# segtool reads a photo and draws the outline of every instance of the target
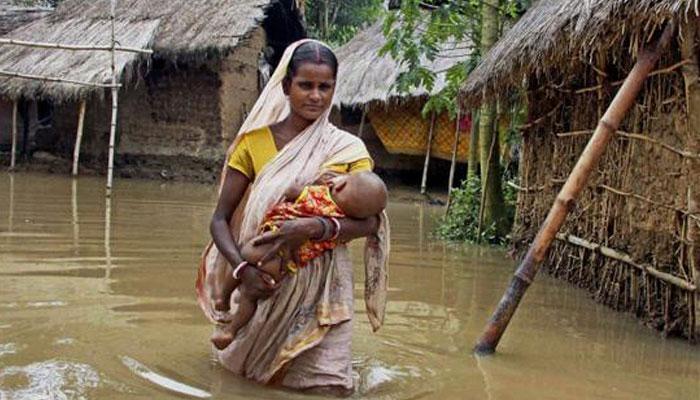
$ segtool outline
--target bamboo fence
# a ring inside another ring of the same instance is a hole
[[[697,339],[698,254],[696,247],[700,217],[697,205],[697,189],[700,185],[700,93],[697,82],[697,38],[689,33],[698,28],[683,27],[683,37],[676,37],[668,54],[661,59],[658,69],[650,74],[639,97],[613,139],[576,206],[559,234],[544,262],[545,269],[551,274],[588,290],[596,300],[618,310],[628,311],[665,335],[683,336],[693,341]],[[630,59],[599,57],[597,66],[582,65],[551,76],[540,77],[528,94],[531,114],[529,123],[521,127],[524,139],[519,184],[509,183],[519,191],[513,244],[519,254],[523,255],[568,175],[592,134],[592,130],[632,63]]]

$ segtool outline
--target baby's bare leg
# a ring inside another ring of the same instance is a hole
[[[256,311],[258,298],[251,293],[247,291],[245,285],[239,285],[239,291],[238,308],[228,324],[224,325],[219,325],[212,337],[211,341],[217,349],[222,350],[228,346],[234,339],[238,330],[248,323]],[[253,246],[250,242],[242,247],[241,254],[245,260],[252,264],[256,264],[268,250],[269,246],[264,245],[260,246]],[[277,282],[282,279],[283,275],[281,272],[280,258],[278,257],[257,267],[264,272],[268,273]]]
[[[237,287],[238,283],[232,276],[232,267],[226,263],[222,263],[215,266],[213,270],[206,275],[207,285],[211,288],[212,306],[215,311],[225,312],[229,310],[230,306],[230,297],[233,290]]]
[[[217,349],[222,350],[226,348],[234,339],[239,329],[246,325],[253,316],[257,308],[257,299],[245,290],[244,285],[238,290],[241,290],[238,307],[230,322],[225,325],[218,325],[216,331],[212,337],[211,341]]]

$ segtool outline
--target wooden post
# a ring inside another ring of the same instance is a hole
[[[112,50],[111,54],[112,84],[111,92],[112,102],[112,107],[109,142],[108,167],[107,177],[106,196],[111,196],[113,179],[114,159],[114,150],[116,133],[118,102],[117,96],[118,96],[117,78],[116,67],[116,57],[115,20],[115,16],[116,0],[111,0],[111,12],[110,16],[111,20],[111,38]]]
[[[448,194],[446,212],[446,214],[449,210],[451,202],[451,195],[453,187],[454,176],[456,164],[456,159],[459,142],[460,125],[461,113],[461,109],[462,108],[458,107],[457,114],[455,132],[452,152],[451,165],[449,174],[448,185]]]
[[[73,251],[75,255],[79,255],[79,225],[78,202],[78,193],[77,180],[73,178],[71,189],[72,222],[73,232]]]
[[[426,194],[427,188],[427,176],[430,159],[431,148],[432,146],[433,133],[436,120],[436,116],[434,111],[431,116],[431,120],[429,130],[428,140],[424,165],[422,176],[421,187],[420,194]]]
[[[11,144],[11,154],[10,169],[11,171],[15,169],[16,163],[17,139],[17,130],[18,108],[18,100],[13,101],[12,121]]]
[[[362,138],[363,136],[363,134],[366,117],[366,107],[364,104],[362,107],[362,111],[360,125],[357,137]]]
[[[528,252],[516,271],[507,289],[477,342],[473,351],[481,355],[493,353],[528,287],[534,279],[541,263],[545,258],[552,242],[565,221],[568,214],[575,206],[577,198],[586,185],[591,174],[598,164],[608,144],[615,134],[620,124],[632,106],[646,79],[669,44],[674,37],[674,26],[669,22],[658,42],[653,46],[641,50],[635,65],[600,121],[593,135],[556,199]]]
[[[14,209],[14,200],[15,196],[14,179],[14,174],[8,174],[10,182],[9,183],[9,201],[8,224],[8,232],[13,233]]]
[[[83,129],[84,121],[86,106],[86,101],[83,99],[80,104],[78,123],[75,145],[74,144],[73,161],[72,174],[74,177],[78,175],[78,171],[80,150],[83,133]]]

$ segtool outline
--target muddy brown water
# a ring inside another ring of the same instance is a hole
[[[302,395],[261,387],[230,375],[213,361],[207,339],[211,330],[195,304],[193,286],[198,257],[208,237],[207,226],[214,198],[213,186],[122,180],[116,183],[108,224],[102,178],[82,177],[77,181],[54,175],[0,173],[0,399],[58,399],[191,398],[266,399],[308,398]],[[449,245],[432,238],[430,233],[442,209],[396,200],[389,208],[393,232],[387,323],[378,334],[372,334],[358,299],[353,346],[358,398],[389,399],[700,399],[700,348],[679,340],[663,340],[628,315],[618,314],[594,303],[585,292],[540,275],[507,332],[496,356],[476,359],[469,350],[508,281],[513,264],[501,250],[465,245]],[[356,262],[356,294],[361,300],[362,270]],[[351,246],[356,260],[360,260],[359,242]]]

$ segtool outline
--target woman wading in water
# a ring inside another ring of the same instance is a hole
[[[351,345],[353,306],[353,270],[346,246],[342,244],[314,259],[305,267],[280,282],[274,282],[253,266],[244,264],[239,250],[241,245],[252,239],[254,243],[272,245],[271,256],[283,254],[289,257],[304,241],[324,239],[327,224],[317,218],[302,218],[282,223],[277,231],[257,236],[259,226],[267,210],[281,199],[286,189],[293,183],[305,185],[328,173],[343,174],[371,170],[372,162],[362,140],[330,124],[328,118],[335,88],[337,61],[331,50],[319,41],[303,40],[288,47],[278,67],[241,128],[227,155],[227,165],[223,174],[218,204],[211,223],[212,242],[204,252],[196,285],[199,304],[212,322],[225,322],[236,309],[236,291],[230,300],[221,278],[221,273],[231,273],[235,266],[242,285],[262,298],[251,321],[239,330],[232,343],[222,350],[215,350],[221,364],[234,373],[258,382],[302,390],[343,395],[353,392]],[[382,325],[386,298],[386,264],[388,253],[388,223],[384,214],[364,219],[340,218],[338,240],[344,243],[356,238],[367,237],[365,252],[365,300],[369,319],[375,331]]]

